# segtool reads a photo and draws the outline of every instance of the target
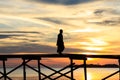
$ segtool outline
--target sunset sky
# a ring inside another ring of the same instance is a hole
[[[64,31],[63,35],[64,37],[65,48],[67,48],[63,51],[66,53],[81,54],[94,54],[98,55],[102,54],[119,55],[120,53],[120,0],[0,0],[0,54],[19,54],[46,53],[56,53],[56,46],[57,34],[59,33],[59,29],[63,29]]]

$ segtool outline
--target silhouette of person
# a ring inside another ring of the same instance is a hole
[[[63,30],[61,29],[60,28],[57,40],[57,51],[59,54],[63,54],[62,53],[65,47],[64,46],[63,35],[62,36]]]

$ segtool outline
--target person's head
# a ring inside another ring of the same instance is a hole
[[[64,30],[60,29],[60,33],[63,33],[63,31]]]

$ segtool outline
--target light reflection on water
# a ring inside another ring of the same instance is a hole
[[[101,80],[110,74],[111,74],[118,70],[118,68],[88,68],[87,71],[87,80]],[[75,76],[77,80],[82,80],[80,79],[84,80],[84,74],[83,69],[79,69],[75,71]],[[106,80],[118,80],[119,78],[119,74],[117,74],[108,79]],[[82,79],[81,77],[82,75]]]
[[[117,68],[87,68],[87,80],[100,80],[104,78],[110,74],[113,73],[119,69]],[[81,68],[74,71],[74,78],[77,80],[84,80],[84,70],[85,69]],[[23,74],[22,75],[23,71],[22,68],[21,68],[17,70],[16,71],[9,75],[7,76],[14,77],[19,77],[19,79],[16,78],[16,80],[19,80],[21,76],[22,78]],[[33,77],[34,79],[35,80],[39,80],[37,78],[38,74],[37,73],[32,71],[33,70],[27,69],[27,77]],[[48,75],[54,72],[43,68],[42,67],[42,72],[47,74]],[[112,77],[106,80],[118,80],[119,78],[119,74],[117,74]],[[62,79],[63,80],[70,80],[67,78],[62,77]],[[59,70],[61,68],[56,68],[56,70]],[[70,70],[68,69],[62,72],[67,72],[65,71]],[[7,68],[9,69],[7,71],[11,70],[11,68]],[[59,74],[55,75],[55,76],[59,76],[57,75]],[[1,67],[0,70],[2,71]],[[60,80],[61,80],[61,79],[57,79]],[[68,75],[70,75],[69,73]]]

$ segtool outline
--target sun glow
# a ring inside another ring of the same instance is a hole
[[[91,41],[87,42],[80,42],[80,44],[90,46],[103,46],[108,45],[108,43],[102,40],[94,38],[90,38],[89,40]]]
[[[91,60],[89,61],[94,60],[96,59],[91,58],[87,58],[87,60]]]
[[[99,39],[92,38],[89,40],[91,40],[93,44],[100,46],[107,45],[108,43],[104,41]]]
[[[87,54],[85,55],[90,54],[94,54],[96,53],[89,52],[85,52],[81,54]]]
[[[85,47],[82,48],[89,51],[102,51],[106,48],[104,47],[108,45],[108,43],[102,40],[93,38],[90,38],[90,41],[86,42],[81,42],[80,44],[84,45]]]
[[[90,28],[86,28],[84,29],[80,29],[72,31],[73,32],[97,32],[101,31],[96,29]]]
[[[92,50],[96,51],[100,51],[104,49],[100,47],[88,47],[84,49],[86,49],[92,51]]]
[[[89,72],[87,75],[87,78],[88,80],[92,80],[92,76]]]

